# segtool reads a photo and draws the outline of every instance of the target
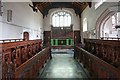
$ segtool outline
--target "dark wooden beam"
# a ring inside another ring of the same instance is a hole
[[[85,8],[89,5],[90,8],[91,6],[91,2],[86,3],[88,2],[33,2],[33,6],[37,6],[37,7],[39,10],[43,15],[44,16],[46,16],[48,13],[50,9],[57,8],[70,8],[74,9],[76,14],[78,15],[82,15],[81,14]]]
[[[92,2],[87,2],[90,8],[92,7]]]

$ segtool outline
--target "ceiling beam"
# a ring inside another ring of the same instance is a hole
[[[91,2],[33,2],[33,6],[36,6],[43,15],[43,17],[47,15],[50,9],[57,8],[71,8],[75,10],[75,12],[77,15],[81,15],[82,11],[89,5],[90,8],[91,6]]]

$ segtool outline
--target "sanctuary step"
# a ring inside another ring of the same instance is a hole
[[[51,49],[52,54],[74,54],[74,51],[73,53],[74,49]]]

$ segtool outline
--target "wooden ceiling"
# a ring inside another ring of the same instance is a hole
[[[62,8],[60,9],[65,8],[70,8],[74,9],[74,10],[77,15],[81,15],[82,11],[89,5],[90,8],[91,6],[91,2],[33,2],[33,7],[37,7],[39,10],[43,15],[43,18],[45,15],[46,17],[50,9],[57,8]]]

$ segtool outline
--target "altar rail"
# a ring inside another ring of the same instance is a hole
[[[2,54],[2,78],[4,79],[8,78],[6,79],[15,78],[34,78],[38,71],[40,71],[37,69],[41,69],[41,66],[43,66],[45,62],[49,57],[49,52],[50,52],[49,48],[46,48],[42,50],[41,43],[43,41],[39,40],[31,40],[27,41],[23,41],[13,42],[9,42],[1,43],[0,46],[0,54]]]
[[[120,69],[117,68],[109,64],[97,57],[85,50],[77,46],[76,45],[74,49],[75,53],[74,57],[77,61],[78,59],[78,62],[83,64],[83,65],[89,72],[91,76],[91,80],[94,78],[96,79],[94,80],[105,79],[113,80],[111,79],[118,80],[120,79]]]
[[[115,67],[120,69],[120,41],[116,40],[105,40],[91,39],[86,39],[84,40],[85,46],[85,50],[86,50],[99,58],[112,65]]]

